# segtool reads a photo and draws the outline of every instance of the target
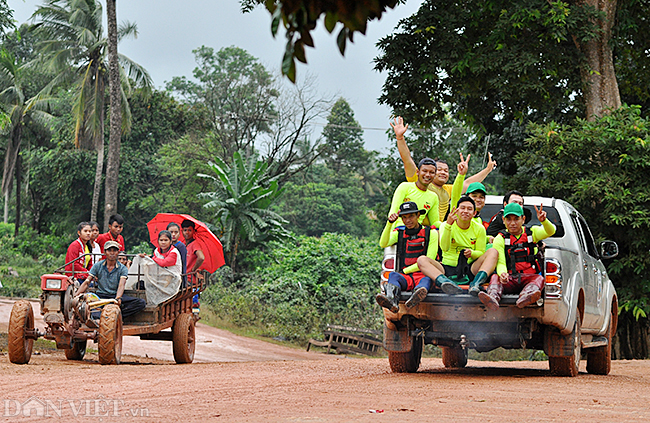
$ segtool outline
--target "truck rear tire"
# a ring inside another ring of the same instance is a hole
[[[443,363],[446,368],[463,368],[466,366],[468,359],[467,350],[459,347],[441,347],[442,351],[442,359]]]
[[[610,319],[605,336],[608,342],[606,346],[604,346],[587,349],[587,364],[586,369],[588,373],[599,375],[608,375],[611,369],[612,327],[612,316]]]
[[[83,360],[86,351],[87,339],[82,341],[73,341],[71,349],[65,349],[65,355],[68,360]]]
[[[27,364],[31,357],[34,340],[26,337],[26,331],[34,330],[34,316],[32,307],[30,302],[26,300],[19,300],[13,305],[10,317],[8,331],[8,353],[10,361],[15,364]]]
[[[172,330],[173,352],[175,361],[179,364],[192,363],[194,355],[196,342],[195,335],[195,322],[193,314],[189,313],[183,313],[176,317]]]
[[[423,346],[423,341],[422,337],[413,337],[413,343],[411,351],[407,352],[395,352],[389,351],[388,354],[389,362],[392,372],[397,373],[416,373],[420,365]]]
[[[578,375],[581,356],[581,319],[579,311],[576,311],[576,319],[572,333],[565,336],[573,338],[573,354],[570,356],[565,356],[555,357],[549,356],[549,365],[551,373],[556,376],[561,376],[574,377]]]
[[[115,304],[108,304],[103,309],[100,320],[98,350],[100,364],[119,364],[121,360],[122,341],[123,331],[123,327],[121,311],[119,306]]]

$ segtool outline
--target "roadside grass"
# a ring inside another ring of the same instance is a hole
[[[52,341],[40,338],[34,342],[33,348],[33,352],[52,352],[57,351],[56,344],[54,341]],[[7,353],[8,341],[8,333],[0,333],[0,353]]]

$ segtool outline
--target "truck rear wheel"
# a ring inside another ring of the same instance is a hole
[[[8,331],[8,353],[10,361],[15,364],[25,364],[29,362],[32,352],[34,339],[26,337],[26,332],[34,329],[34,316],[32,307],[30,302],[25,300],[19,300],[13,305],[10,317]]]
[[[605,336],[607,339],[607,345],[599,347],[591,348],[587,350],[587,364],[586,369],[589,374],[608,375],[611,369],[612,327],[612,321],[613,317],[610,317],[610,319]]]
[[[68,360],[83,360],[86,351],[87,339],[82,341],[73,341],[71,349],[65,349],[65,355]]]
[[[123,330],[122,317],[120,307],[115,304],[108,304],[103,309],[100,320],[98,349],[100,364],[119,364],[121,360],[122,340]]]
[[[443,363],[446,368],[463,368],[466,366],[468,359],[468,351],[460,347],[441,347],[442,351],[442,359]]]
[[[549,366],[552,374],[558,376],[563,376],[574,377],[578,375],[581,356],[581,319],[579,311],[576,311],[576,319],[572,333],[565,336],[572,338],[573,346],[573,354],[570,356],[565,356],[555,357],[549,356]]]
[[[179,364],[192,363],[194,355],[196,342],[195,337],[195,322],[193,314],[189,313],[181,314],[175,319],[172,330],[173,352],[175,361]]]
[[[397,373],[416,373],[420,365],[423,346],[423,339],[420,337],[413,337],[413,343],[411,351],[407,352],[395,352],[389,351],[388,354],[389,362],[392,372]]]

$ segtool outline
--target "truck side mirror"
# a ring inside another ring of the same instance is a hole
[[[616,242],[612,241],[604,241],[600,244],[601,250],[601,259],[612,259],[618,256],[619,252],[618,246]]]

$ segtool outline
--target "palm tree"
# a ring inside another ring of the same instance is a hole
[[[50,97],[40,94],[27,100],[24,93],[23,84],[27,83],[26,64],[20,64],[12,54],[3,48],[0,52],[0,105],[8,117],[8,140],[5,154],[2,181],[2,193],[4,197],[4,223],[8,222],[9,203],[14,174],[17,182],[16,197],[16,211],[15,234],[17,236],[20,224],[20,179],[21,173],[20,158],[19,154],[21,149],[23,126],[25,119],[48,120],[52,117],[44,111],[49,105]]]
[[[102,5],[96,0],[47,0],[45,4],[37,9],[31,18],[40,20],[35,25],[35,29],[44,41],[39,43],[39,49],[46,64],[56,75],[46,89],[50,90],[56,86],[73,86],[75,90],[72,112],[76,120],[75,133],[75,145],[79,148],[97,149],[97,163],[91,215],[91,220],[96,220],[103,170],[104,144],[105,92],[108,80],[107,51],[107,40],[104,35],[102,21]],[[121,85],[121,96],[122,132],[130,129],[131,115],[126,97],[131,91],[131,81],[150,90],[153,82],[145,69],[125,56],[119,54]],[[118,40],[127,36],[137,36],[137,26],[127,22],[118,27]]]
[[[212,199],[203,207],[216,209],[214,216],[222,230],[222,240],[225,251],[229,253],[231,269],[235,270],[237,255],[242,245],[276,239],[290,237],[289,232],[284,229],[283,225],[289,223],[276,213],[268,209],[281,194],[283,190],[279,189],[277,181],[283,174],[270,178],[268,170],[268,164],[253,157],[243,160],[241,152],[235,152],[233,156],[233,165],[229,166],[219,158],[215,158],[216,163],[209,163],[210,168],[218,176],[199,174],[198,176],[211,179],[215,184],[215,192],[201,193],[202,197]]]

